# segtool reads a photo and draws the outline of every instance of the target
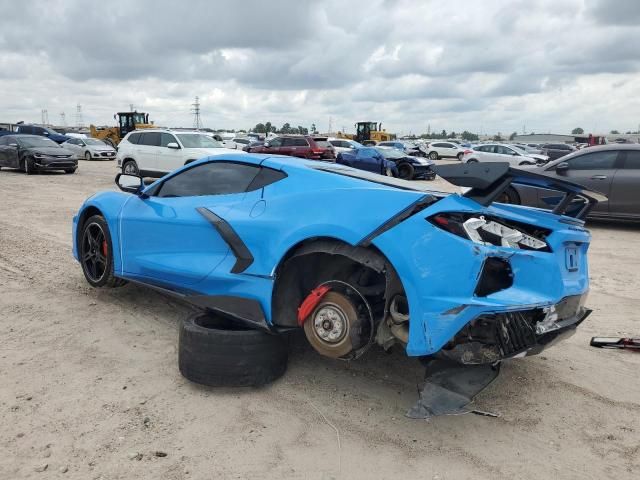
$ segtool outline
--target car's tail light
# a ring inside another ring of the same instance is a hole
[[[437,214],[427,219],[431,223],[448,232],[479,244],[505,247],[510,248],[550,252],[550,248],[545,239],[551,232],[534,226],[508,220],[495,218],[484,215],[478,215],[467,213],[450,212]]]
[[[463,153],[466,155],[467,154],[471,154],[473,151],[469,149],[465,149]]]

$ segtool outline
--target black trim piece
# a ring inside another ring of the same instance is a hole
[[[253,262],[254,258],[249,250],[242,240],[231,226],[224,220],[206,207],[199,207],[195,209],[210,222],[229,246],[233,252],[236,258],[236,262],[232,268],[230,273],[241,273],[247,269]]]
[[[273,331],[266,321],[264,313],[260,304],[257,300],[242,297],[221,295],[192,295],[185,297],[185,300],[204,309],[214,311],[230,317],[255,328],[259,328],[269,332]]]
[[[438,198],[430,195],[425,195],[386,221],[357,243],[357,246],[364,247],[368,247],[376,237],[391,229],[411,216],[438,201]]]
[[[204,295],[195,291],[179,292],[169,288],[139,280],[126,277],[118,277],[141,286],[146,287],[191,305],[207,310],[215,311],[244,323],[252,327],[262,329],[269,332],[273,332],[272,327],[268,324],[260,303],[256,300],[242,297],[221,295]]]

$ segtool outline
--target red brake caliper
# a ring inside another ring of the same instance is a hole
[[[324,296],[330,289],[330,286],[322,285],[312,290],[308,296],[303,301],[298,309],[298,322],[299,326],[303,325],[306,319],[312,312]]]
[[[106,240],[103,240],[102,245],[102,252],[105,257],[107,256],[107,244]]]

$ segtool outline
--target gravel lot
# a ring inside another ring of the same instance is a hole
[[[132,285],[114,290],[91,290],[71,254],[71,219],[84,199],[98,190],[114,189],[114,162],[81,163],[76,175],[48,174],[29,176],[4,169],[0,172],[0,323],[0,478],[147,479],[271,478],[399,478],[456,479],[637,478],[640,467],[640,354],[595,349],[587,346],[591,335],[640,335],[638,304],[640,227],[605,224],[592,224],[590,306],[595,310],[571,339],[539,356],[506,363],[499,378],[476,399],[477,408],[500,413],[500,419],[469,415],[413,421],[403,415],[415,398],[422,371],[416,361],[397,351],[387,354],[375,348],[357,362],[345,363],[321,357],[296,338],[287,374],[274,384],[262,389],[210,389],[190,384],[177,370],[177,325],[189,309],[148,289]],[[443,180],[434,181],[434,188],[451,189]]]

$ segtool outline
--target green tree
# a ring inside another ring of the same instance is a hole
[[[259,133],[266,133],[266,128],[264,124],[262,123],[258,123],[253,129],[254,132]]]
[[[265,125],[265,133],[270,133],[274,127],[272,126],[271,122],[266,122]]]
[[[467,131],[466,130],[461,134],[461,138],[466,141],[478,141],[479,139],[478,135]]]
[[[451,131],[448,136],[448,138],[456,138],[456,133],[453,131]]]
[[[578,127],[576,128],[574,128],[571,132],[572,135],[580,135],[584,134],[584,130],[582,128]]]
[[[510,142],[511,141],[515,139],[514,138],[517,136],[517,132],[513,132],[509,137]]]
[[[446,139],[447,138],[447,134],[446,130],[443,129],[440,135],[440,138]]]
[[[311,128],[311,132],[312,134],[316,134],[318,133],[317,130],[315,123],[312,123],[311,127],[310,130]]]
[[[617,130],[612,130],[611,129],[610,134],[616,135],[619,134],[619,131]]]
[[[299,133],[303,135],[308,135],[309,131],[308,129],[304,127],[299,125],[297,128]]]
[[[499,133],[493,136],[493,141],[503,141],[503,139]]]
[[[280,133],[284,134],[288,134],[292,133],[291,131],[291,127],[289,123],[284,123],[280,130]]]

